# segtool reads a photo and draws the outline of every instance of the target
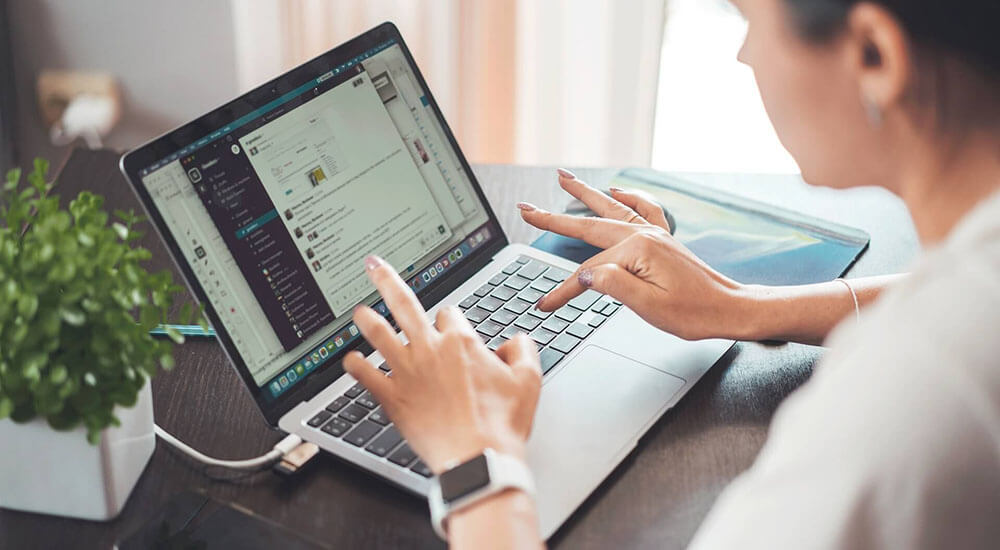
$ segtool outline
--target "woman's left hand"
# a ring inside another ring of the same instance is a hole
[[[435,473],[442,473],[449,465],[472,458],[488,447],[502,453],[523,458],[540,392],[541,374],[536,345],[523,333],[503,344],[495,353],[487,349],[461,312],[456,307],[444,307],[438,314],[433,327],[417,298],[392,267],[377,257],[371,256],[365,260],[366,271],[409,341],[404,345],[386,319],[371,309],[362,305],[355,309],[354,320],[364,336],[384,357],[392,372],[387,377],[358,351],[351,352],[344,360],[345,369],[368,389],[381,402],[384,409],[414,450]]]

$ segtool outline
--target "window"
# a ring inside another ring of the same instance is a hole
[[[797,165],[780,143],[765,112],[751,69],[737,61],[737,55],[746,33],[746,22],[726,0],[669,0],[660,66],[660,75],[652,150],[652,167],[660,170],[712,172],[799,173]]]

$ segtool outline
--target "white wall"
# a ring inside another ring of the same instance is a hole
[[[99,70],[115,73],[122,88],[124,108],[122,120],[104,145],[118,149],[127,149],[189,120],[237,95],[233,23],[229,2],[224,0],[8,0],[18,105],[17,130],[22,165],[37,155],[47,156],[57,165],[66,153],[50,144],[39,114],[34,92],[36,76],[41,69]]]

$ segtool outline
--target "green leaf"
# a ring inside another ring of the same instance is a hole
[[[0,421],[10,416],[14,409],[14,405],[13,400],[6,396],[0,395]]]
[[[74,307],[64,307],[60,309],[60,315],[63,321],[72,326],[82,326],[86,320],[86,316],[84,312]]]

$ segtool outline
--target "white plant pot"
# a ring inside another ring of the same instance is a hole
[[[0,507],[23,511],[34,512],[92,520],[110,520],[118,515],[154,451],[155,443],[151,389],[148,381],[140,391],[136,405],[129,409],[118,407],[115,412],[122,426],[105,429],[98,444],[92,445],[86,440],[86,430],[82,426],[70,431],[57,431],[51,428],[44,419],[36,419],[24,424],[15,423],[9,419],[0,420]]]

